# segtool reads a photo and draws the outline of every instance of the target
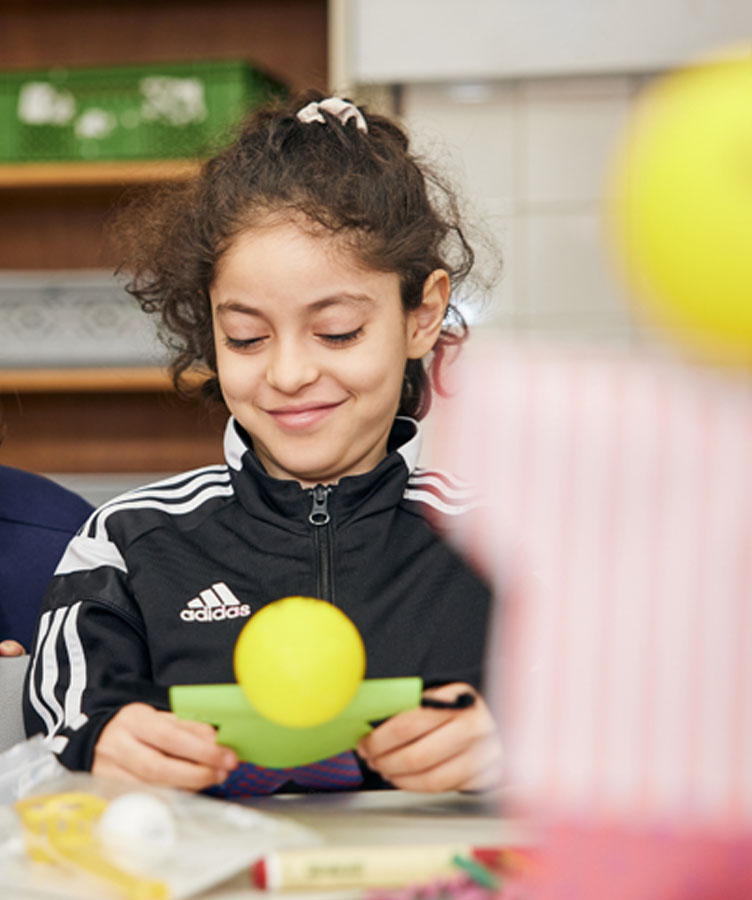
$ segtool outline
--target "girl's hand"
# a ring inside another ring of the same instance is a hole
[[[181,720],[172,713],[161,711],[142,703],[134,703],[124,706],[103,728],[95,748],[92,773],[121,780],[145,782],[190,790],[200,790],[225,780],[238,763],[235,753],[231,750],[216,744],[216,733],[213,727],[205,723]]]
[[[442,709],[418,708],[401,713],[384,722],[359,742],[357,750],[367,765],[398,788],[414,791],[435,792],[454,790],[483,790],[495,787],[500,783],[502,774],[502,751],[495,723],[482,697],[476,695],[475,705],[462,709]],[[465,692],[476,692],[466,684],[455,683],[426,691],[423,696],[450,701]]]
[[[0,657],[13,657],[25,655],[25,649],[21,644],[14,640],[10,639],[7,639],[0,642]]]

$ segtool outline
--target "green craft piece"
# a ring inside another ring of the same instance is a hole
[[[287,768],[309,764],[354,748],[361,737],[372,731],[371,723],[419,706],[422,690],[422,679],[415,677],[364,680],[350,704],[334,719],[313,727],[297,728],[282,726],[267,719],[254,709],[238,684],[171,686],[169,693],[172,710],[180,718],[206,722],[218,728],[218,742],[233,749],[240,759],[270,768]]]

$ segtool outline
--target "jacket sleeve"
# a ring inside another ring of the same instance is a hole
[[[24,718],[27,735],[43,732],[50,747],[67,768],[88,770],[92,766],[94,749],[102,728],[123,705],[137,701],[149,703],[159,708],[168,708],[167,690],[154,685],[143,619],[130,589],[127,566],[117,546],[107,536],[96,538],[79,534],[71,540],[57,568],[47,591],[35,633],[33,654],[28,670],[24,695]]]
[[[441,603],[437,606],[429,650],[424,665],[424,683],[426,687],[452,682],[468,683],[483,693],[488,688],[486,667],[489,655],[493,648],[489,639],[493,631],[492,623],[495,618],[491,595],[484,583],[466,570],[453,580]]]

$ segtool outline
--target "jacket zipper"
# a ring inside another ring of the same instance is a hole
[[[313,527],[313,532],[317,563],[316,581],[317,597],[333,604],[335,603],[333,576],[331,528],[331,516],[328,509],[328,499],[332,487],[318,484],[311,490],[312,502],[311,510],[309,514],[309,521]]]

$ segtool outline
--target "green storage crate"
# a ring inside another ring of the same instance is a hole
[[[182,158],[206,155],[222,142],[230,130],[248,111],[272,96],[284,93],[284,86],[245,63],[236,61],[155,64],[138,66],[68,68],[0,73],[0,162]]]

